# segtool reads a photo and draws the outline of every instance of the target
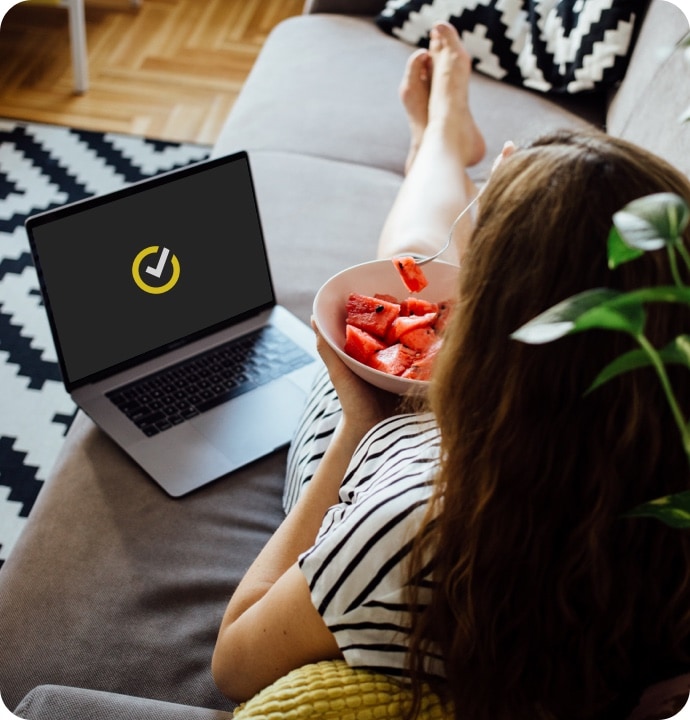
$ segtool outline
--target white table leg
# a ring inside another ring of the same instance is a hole
[[[74,72],[75,88],[76,92],[83,93],[88,89],[89,80],[85,22],[84,4],[83,0],[68,0],[67,5],[69,12],[70,35],[72,58]]]

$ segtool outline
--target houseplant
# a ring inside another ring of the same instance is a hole
[[[659,193],[640,198],[630,203],[614,215],[612,228],[608,238],[608,262],[611,269],[635,260],[647,252],[666,251],[674,284],[640,288],[626,293],[606,288],[598,288],[582,292],[565,300],[542,313],[515,331],[511,336],[516,340],[532,344],[551,342],[567,335],[597,328],[626,333],[633,338],[636,348],[615,359],[600,371],[587,392],[591,392],[618,375],[644,367],[652,367],[662,387],[678,429],[688,463],[688,476],[690,480],[690,422],[672,385],[667,371],[668,365],[680,365],[690,370],[690,334],[681,334],[663,347],[657,349],[645,335],[646,306],[651,303],[678,303],[690,306],[690,285],[683,280],[683,274],[690,278],[690,256],[681,238],[690,220],[690,208],[682,198],[672,193]],[[654,517],[675,528],[690,528],[690,490],[651,500],[633,509],[627,514],[640,517]]]

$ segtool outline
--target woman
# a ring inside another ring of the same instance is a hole
[[[628,374],[585,396],[587,386],[608,361],[631,348],[624,333],[585,332],[544,346],[527,346],[509,338],[519,326],[560,300],[595,286],[626,288],[671,281],[664,253],[655,253],[613,271],[606,269],[606,242],[613,214],[634,198],[660,191],[674,191],[690,202],[690,185],[677,171],[641,150],[599,134],[558,134],[516,150],[507,144],[481,197],[477,221],[458,227],[456,253],[462,259],[458,306],[439,355],[426,412],[393,415],[393,401],[353,376],[316,335],[331,380],[317,387],[292,450],[286,497],[293,506],[232,597],[221,626],[213,663],[214,676],[223,693],[243,700],[289,671],[309,662],[337,658],[411,680],[416,693],[426,679],[468,719],[625,718],[644,686],[690,667],[690,536],[654,521],[626,518],[625,512],[643,501],[688,488],[687,460],[656,378],[646,370]],[[484,154],[484,142],[466,103],[470,61],[451,26],[442,24],[432,30],[430,49],[412,54],[401,89],[413,133],[407,175],[380,239],[380,257],[440,247],[456,214],[477,193],[465,171]],[[666,309],[649,313],[648,334],[657,344],[680,333],[688,314]],[[687,370],[673,377],[685,408],[690,397]]]

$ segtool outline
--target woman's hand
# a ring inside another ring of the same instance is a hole
[[[350,370],[323,338],[313,320],[312,325],[315,332],[317,349],[328,370],[330,378],[338,396],[343,412],[343,424],[353,433],[363,437],[366,432],[379,422],[395,414],[399,409],[400,397],[379,389],[363,380]]]

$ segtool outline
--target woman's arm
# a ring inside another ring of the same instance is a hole
[[[326,511],[338,501],[338,492],[353,453],[365,433],[378,422],[391,414],[391,398],[375,390],[351,373],[317,334],[317,346],[328,367],[330,376],[341,400],[343,415],[321,463],[292,510],[253,563],[230,600],[222,621],[213,658],[212,668],[215,682],[223,693],[237,701],[246,699],[290,670],[310,662],[341,657],[335,639],[312,604],[308,585],[296,563],[300,554],[312,547]]]
[[[317,471],[294,507],[247,572],[230,601],[223,618],[213,658],[212,668],[215,682],[224,694],[238,701],[245,700],[290,670],[309,662],[340,657],[340,652],[334,638],[313,605],[306,581],[296,563],[298,556],[312,546],[326,510],[337,501],[340,484],[358,441],[340,425]]]

